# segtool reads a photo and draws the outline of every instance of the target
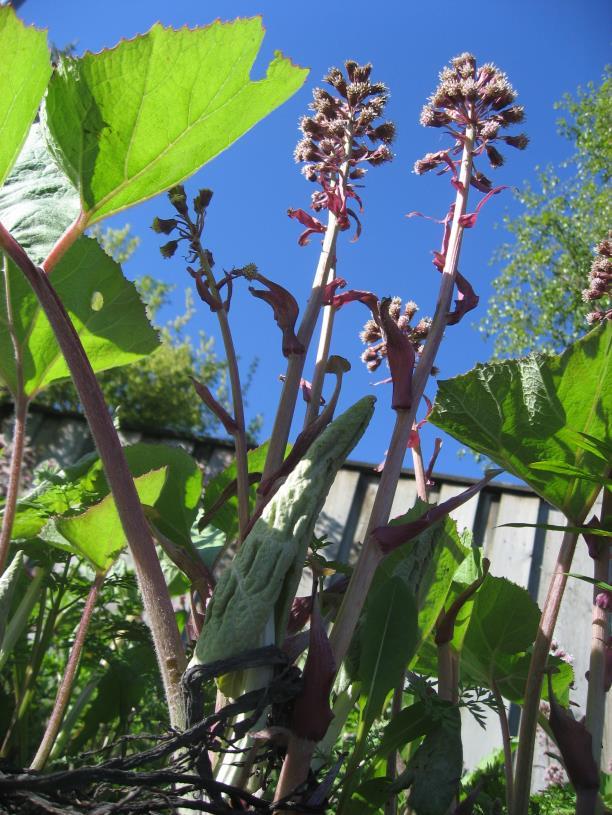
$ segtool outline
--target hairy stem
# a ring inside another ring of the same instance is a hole
[[[445,642],[437,645],[437,663],[438,685],[438,694],[440,699],[458,704],[458,656],[452,647],[450,642]]]
[[[233,434],[235,451],[236,479],[238,510],[239,540],[243,541],[248,531],[249,515],[249,484],[246,430],[243,399],[237,357],[227,313],[224,307],[216,311],[227,361],[232,397],[233,417],[237,428]],[[186,216],[194,237],[192,244],[197,246],[200,265],[206,276],[208,285],[214,298],[220,300],[218,289],[209,262],[207,254],[203,249],[198,238],[196,228],[190,219]]]
[[[29,402],[24,392],[22,348],[19,342],[15,328],[7,256],[3,255],[3,271],[7,321],[7,325],[13,348],[16,376],[16,388],[14,425],[11,457],[6,497],[3,511],[2,524],[0,531],[0,576],[4,571],[7,560],[20,486],[22,466],[26,435],[26,425],[28,406]]]
[[[606,645],[609,634],[610,612],[604,608],[600,608],[594,601],[592,619],[592,634],[586,710],[586,726],[592,737],[593,756],[597,766],[600,767],[604,729],[606,701],[605,681],[606,665]],[[610,544],[606,538],[600,538],[598,555],[594,560],[594,579],[599,582],[610,583]],[[604,490],[601,514],[602,522],[612,511],[612,492]],[[594,585],[593,601],[600,590]]]
[[[493,682],[493,692],[496,703],[501,730],[504,756],[505,789],[506,793],[506,806],[508,814],[512,812],[513,800],[513,779],[512,746],[509,724],[503,698],[495,682]]]
[[[387,523],[400,474],[408,441],[420,402],[441,342],[451,304],[463,232],[460,220],[466,211],[469,187],[472,170],[472,152],[475,134],[471,126],[466,131],[459,181],[449,242],[435,313],[424,349],[414,373],[412,392],[413,400],[410,408],[398,410],[387,457],[372,510],[362,550],[330,637],[336,663],[340,664],[345,657],[376,569],[383,557],[380,549],[372,533],[374,529]]]
[[[544,604],[540,623],[531,657],[520,724],[519,737],[516,759],[516,767],[514,789],[514,805],[510,815],[528,815],[533,757],[542,681],[563,596],[575,550],[577,539],[576,533],[565,531],[555,567]]]
[[[405,677],[405,673],[402,673],[401,679],[394,691],[391,706],[391,720],[401,712],[402,708]],[[393,750],[389,755],[387,759],[386,776],[394,781],[397,776],[397,772],[398,750]],[[390,799],[386,802],[384,811],[385,815],[397,815],[397,794],[393,794]]]
[[[87,220],[84,214],[80,213],[74,221],[67,228],[57,241],[45,259],[41,267],[46,274],[50,274],[59,261],[76,240],[82,235],[87,226]]]
[[[39,747],[29,769],[40,771],[43,769],[50,754],[60,729],[71,694],[87,632],[100,589],[105,577],[105,573],[97,573],[90,589],[77,630],[75,638],[56,697],[53,709]]]
[[[428,502],[428,490],[420,442],[417,436],[417,441],[411,449],[412,454],[414,474],[416,485],[417,495],[421,501]]]
[[[292,423],[306,357],[321,307],[324,288],[328,281],[330,272],[335,262],[335,251],[338,229],[336,216],[330,212],[327,226],[310,296],[297,335],[298,339],[305,349],[304,354],[291,356],[288,360],[285,379],[276,415],[261,481],[265,483],[279,468],[283,461]]]
[[[185,655],[169,594],[145,516],[116,431],[95,375],[75,329],[61,301],[44,272],[35,266],[22,248],[4,227],[0,224],[0,246],[23,272],[42,306],[65,358],[81,402],[109,484],[134,561],[144,605],[150,624],[167,700],[172,725],[179,728],[184,726],[184,704],[180,681],[185,665]]]
[[[311,398],[306,411],[304,427],[314,422],[319,414],[324,380],[329,354],[333,329],[335,309],[328,305],[323,308],[322,326],[319,341],[311,390]],[[333,267],[330,271],[329,281],[335,277]]]
[[[0,575],[4,572],[8,556],[12,530],[16,512],[17,501],[19,494],[25,439],[26,422],[28,406],[28,399],[20,392],[15,401],[15,414],[9,476],[5,503],[3,508],[2,525],[0,532]]]

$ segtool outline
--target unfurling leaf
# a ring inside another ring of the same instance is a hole
[[[276,618],[276,642],[282,643],[291,606],[300,578],[315,524],[337,470],[365,430],[373,412],[374,400],[368,397],[359,401],[332,423],[313,445],[266,507],[245,539],[232,562],[220,577],[207,610],[206,620],[195,650],[194,663],[205,663],[237,654],[257,643],[271,616]]]

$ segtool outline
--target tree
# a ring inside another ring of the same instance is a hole
[[[528,353],[536,345],[544,350],[559,351],[584,333],[588,327],[585,318],[593,306],[582,300],[582,291],[586,288],[595,245],[607,237],[612,221],[612,193],[609,183],[612,172],[612,145],[608,136],[612,119],[612,71],[607,68],[599,88],[591,84],[585,89],[578,88],[575,98],[568,94],[557,106],[567,113],[558,123],[558,132],[573,144],[575,151],[569,159],[558,167],[548,167],[539,173],[539,191],[528,186],[516,196],[526,209],[517,218],[505,218],[505,226],[514,237],[514,242],[502,245],[493,260],[505,265],[493,284],[496,291],[479,329],[486,335],[495,339],[494,356],[501,357]]]

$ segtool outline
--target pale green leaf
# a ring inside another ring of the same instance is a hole
[[[10,613],[11,605],[16,586],[21,576],[23,564],[23,551],[18,551],[9,565],[0,577],[0,644],[2,642],[6,628],[7,621]]]
[[[559,509],[573,522],[582,522],[599,491],[599,486],[567,472],[551,474],[532,469],[533,462],[548,460],[586,470],[595,478],[607,472],[608,463],[580,446],[567,442],[566,430],[587,434],[597,443],[607,442],[612,392],[610,349],[612,342],[612,325],[608,322],[592,331],[558,356],[532,355],[526,358],[479,365],[469,373],[440,383],[435,405],[430,421],[473,449],[485,455],[526,482],[547,501]]]
[[[83,556],[99,571],[104,572],[108,570],[126,544],[126,540],[113,496],[109,495],[99,503],[91,507],[82,514],[69,518],[59,518],[56,523],[57,530],[69,543],[77,553]],[[141,503],[148,506],[153,505],[162,491],[168,470],[164,467],[133,479]]]
[[[83,237],[78,240],[60,260],[52,275],[52,281],[76,329],[93,369],[97,372],[133,362],[153,351],[159,344],[157,333],[147,319],[144,307],[133,284],[125,279],[118,264],[106,254],[94,239]],[[9,261],[8,276],[14,331],[21,352],[24,393],[31,398],[52,382],[70,375],[50,325],[38,301],[21,272]],[[3,286],[0,292],[0,377],[15,395],[19,385]],[[101,308],[92,308],[92,297],[99,292],[104,301]]]
[[[374,409],[374,399],[365,396],[333,421],[312,445],[267,505],[240,547],[236,556],[220,577],[208,606],[205,622],[192,659],[195,664],[202,664],[234,655],[259,643],[269,621],[275,619],[275,636],[282,643],[290,608],[299,583],[314,527],[336,473],[367,427]]]
[[[23,24],[9,5],[2,5],[0,9],[0,52],[2,56],[0,63],[0,184],[2,183],[18,155],[36,113],[51,73],[51,63],[46,41],[46,32]]]
[[[79,213],[79,199],[77,191],[54,161],[45,142],[40,125],[36,123],[32,126],[16,163],[0,192],[0,220],[26,251],[34,264],[41,264],[58,239]]]
[[[61,164],[79,190],[83,209],[90,224],[153,196],[186,179],[296,92],[302,86],[308,71],[295,66],[278,52],[268,67],[265,78],[252,82],[249,76],[264,34],[260,17],[224,23],[218,21],[204,28],[174,30],[155,24],[150,31],[97,54],[87,53],[80,59],[64,58],[50,83],[43,116]]]

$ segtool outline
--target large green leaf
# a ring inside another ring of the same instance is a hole
[[[277,52],[264,79],[253,82],[248,78],[265,32],[260,17],[225,23],[217,21],[206,28],[172,30],[155,23],[149,32],[96,54],[88,53],[79,59],[64,58],[50,83],[43,116],[61,164],[79,190],[83,210],[90,224],[155,195],[187,178],[287,99],[302,86],[308,71],[297,67]]]
[[[113,496],[109,495],[100,502],[79,515],[68,518],[59,518],[54,525],[56,530],[70,545],[77,553],[83,556],[99,571],[106,572],[127,543]],[[165,467],[135,478],[134,482],[141,503],[152,506],[158,498],[163,488],[166,477]],[[59,544],[57,537],[50,537],[49,542]],[[41,534],[44,538],[44,529]]]
[[[181,448],[158,444],[140,443],[123,448],[131,474],[136,478],[152,470],[166,467],[167,477],[151,514],[158,529],[178,545],[190,545],[190,530],[195,518],[201,491],[201,472],[195,460]],[[41,484],[19,501],[13,531],[13,539],[25,539],[35,537],[52,516],[70,516],[98,502],[109,494],[109,489],[99,457],[94,453],[86,456],[79,462],[62,473],[49,475]]]
[[[367,602],[359,634],[361,650],[358,673],[361,686],[362,725],[366,730],[382,710],[387,695],[402,679],[404,670],[415,652],[419,637],[417,608],[414,596],[405,579],[399,575],[395,575],[377,590]]]
[[[41,264],[57,240],[79,213],[79,199],[77,191],[52,158],[42,134],[40,125],[36,123],[32,126],[17,161],[0,192],[0,220],[27,252],[34,263]]]
[[[540,619],[540,610],[525,589],[505,579],[488,575],[476,594],[469,623],[461,652],[461,671],[463,679],[468,683],[491,688],[496,686],[504,697],[517,702],[522,701],[530,660],[530,649],[536,637]],[[569,685],[573,678],[572,667],[552,657],[549,663],[559,671],[554,678],[555,692],[565,698]]]
[[[25,26],[16,16],[14,10],[9,6],[5,5],[0,8],[0,52],[2,56],[0,63],[0,184],[2,183],[18,155],[35,115],[51,74],[51,63],[46,41],[46,31]]]
[[[53,274],[53,283],[67,310],[95,372],[130,363],[152,352],[159,344],[157,333],[149,323],[142,303],[134,285],[125,279],[118,264],[104,252],[95,239],[82,237],[61,258]],[[49,323],[38,301],[21,272],[9,261],[7,274],[12,308],[13,328],[21,352],[24,392],[30,398],[56,380],[69,376],[69,371]],[[0,296],[0,377],[15,395],[19,384],[3,286]]]
[[[574,475],[544,472],[530,467],[534,462],[546,460],[587,469],[593,476],[604,475],[609,463],[573,442],[575,432],[586,433],[598,442],[604,442],[610,437],[608,429],[612,391],[610,352],[612,341],[612,326],[608,323],[595,329],[558,356],[532,355],[526,358],[479,365],[467,374],[440,383],[435,405],[430,421],[467,445],[485,455],[526,482],[547,501],[553,504],[574,522],[581,522],[601,487]]]

